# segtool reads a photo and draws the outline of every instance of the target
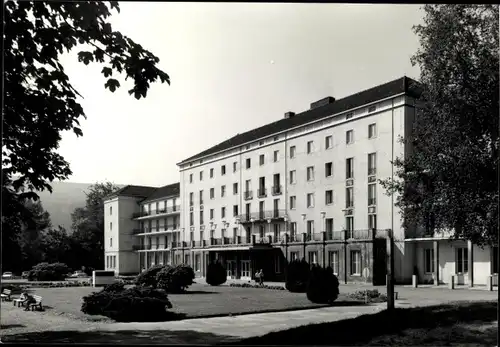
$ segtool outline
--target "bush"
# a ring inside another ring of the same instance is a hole
[[[83,303],[81,309],[82,312],[90,315],[102,315],[113,319],[120,322],[146,322],[171,320],[176,314],[167,310],[173,307],[167,295],[164,291],[146,287],[137,287],[118,291],[110,291],[105,288],[99,292],[97,292],[83,298]]]
[[[184,292],[187,287],[193,284],[193,281],[195,277],[195,273],[191,267],[187,265],[182,264],[174,267],[166,267],[157,273],[157,287],[171,293],[180,293]]]
[[[60,263],[54,263],[50,264],[45,262],[46,263],[40,263],[35,266],[29,271],[28,278],[29,281],[60,281],[65,279],[70,270],[66,264]]]
[[[117,282],[112,284],[106,285],[103,289],[103,291],[108,292],[120,292],[126,289],[124,288],[125,284],[126,283],[122,282]]]
[[[302,293],[306,292],[310,271],[310,267],[308,263],[303,259],[300,261],[296,260],[292,261],[287,265],[286,272],[286,277],[285,286],[288,291],[293,292]]]
[[[282,286],[276,286],[264,285],[262,286],[257,284],[243,283],[232,283],[228,286],[232,287],[251,288],[267,289],[278,290],[286,290],[286,288]]]
[[[375,303],[386,302],[388,297],[384,294],[378,293],[380,292],[376,289],[372,290],[362,290],[356,291],[347,295],[349,298],[361,301],[365,301],[371,303]]]
[[[227,278],[226,270],[222,264],[218,261],[214,263],[210,263],[207,267],[206,280],[207,284],[211,285],[212,286],[217,286],[222,284],[226,282]]]
[[[339,292],[339,283],[337,277],[335,276],[331,267],[323,268],[318,265],[314,265],[311,270],[309,280],[307,286],[307,297],[311,302],[323,304],[324,303],[331,303],[337,299]]]
[[[156,277],[159,272],[163,269],[170,267],[171,266],[165,265],[154,265],[154,266],[150,268],[138,275],[136,280],[135,283],[136,285],[145,286],[149,286],[155,288],[157,287],[157,281]]]

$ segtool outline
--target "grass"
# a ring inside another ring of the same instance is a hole
[[[237,345],[374,345],[442,346],[459,345],[492,346],[497,345],[497,314],[498,302],[465,302],[434,306],[404,309],[397,309],[392,312],[384,311],[374,314],[361,316],[356,318],[329,323],[315,324],[271,333],[258,337],[241,340]]]

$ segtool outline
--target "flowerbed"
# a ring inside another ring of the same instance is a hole
[[[264,285],[245,283],[232,283],[228,286],[233,287],[252,288],[268,289],[275,290],[285,290],[285,287],[281,286],[276,286]]]
[[[361,290],[346,294],[349,298],[361,301],[365,301],[371,303],[376,303],[387,302],[387,296],[384,294],[378,293],[380,292],[376,289],[372,290]]]

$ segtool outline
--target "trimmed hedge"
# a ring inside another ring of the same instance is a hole
[[[296,260],[292,261],[287,265],[286,270],[286,277],[285,286],[288,291],[293,292],[302,293],[306,292],[308,282],[310,273],[310,267],[308,263],[303,259],[301,260]]]
[[[361,290],[357,291],[347,294],[349,298],[361,301],[365,301],[365,300],[370,303],[378,303],[387,302],[387,296],[384,294],[378,293],[380,292],[376,289],[372,289],[374,290]]]
[[[82,312],[90,315],[100,315],[108,317],[120,322],[143,322],[164,321],[176,319],[177,314],[168,310],[173,307],[167,295],[164,291],[151,288],[152,287],[143,287],[137,286],[132,288],[115,291],[109,290],[111,285],[99,292],[93,293],[83,298],[83,303],[81,309]],[[118,290],[118,285],[113,288]]]
[[[321,304],[326,303],[331,303],[336,300],[339,294],[339,282],[336,276],[335,276],[331,267],[323,268],[318,265],[313,265],[310,272],[310,276],[308,281],[306,294],[308,299],[312,302]]]
[[[69,267],[65,264],[61,263],[51,263],[43,262],[45,263],[40,263],[36,265],[29,271],[28,278],[29,281],[60,281],[65,279],[67,275],[70,271]]]
[[[251,288],[267,289],[276,290],[286,290],[286,288],[282,286],[278,286],[262,285],[246,283],[232,283],[228,286],[232,287]]]
[[[214,263],[210,263],[207,267],[206,279],[206,283],[212,286],[218,286],[225,283],[227,281],[227,277],[226,270],[222,264],[221,262],[217,261]]]
[[[181,264],[174,267],[170,266],[166,266],[157,273],[156,278],[156,287],[164,290],[170,293],[181,293],[185,291],[188,287],[194,283],[195,275],[194,271],[189,265]]]
[[[138,275],[135,282],[136,285],[145,286],[149,286],[155,288],[156,288],[157,284],[157,280],[156,278],[158,273],[165,268],[170,267],[169,265],[155,265]]]

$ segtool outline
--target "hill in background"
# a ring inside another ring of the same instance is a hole
[[[53,190],[52,194],[48,191],[38,192],[42,204],[44,208],[50,215],[53,226],[56,227],[60,225],[66,229],[68,233],[71,233],[71,215],[76,208],[81,208],[85,206],[86,193],[92,184],[90,183],[77,183],[65,181],[55,181],[51,183]],[[121,187],[124,185],[119,185],[117,186]]]

